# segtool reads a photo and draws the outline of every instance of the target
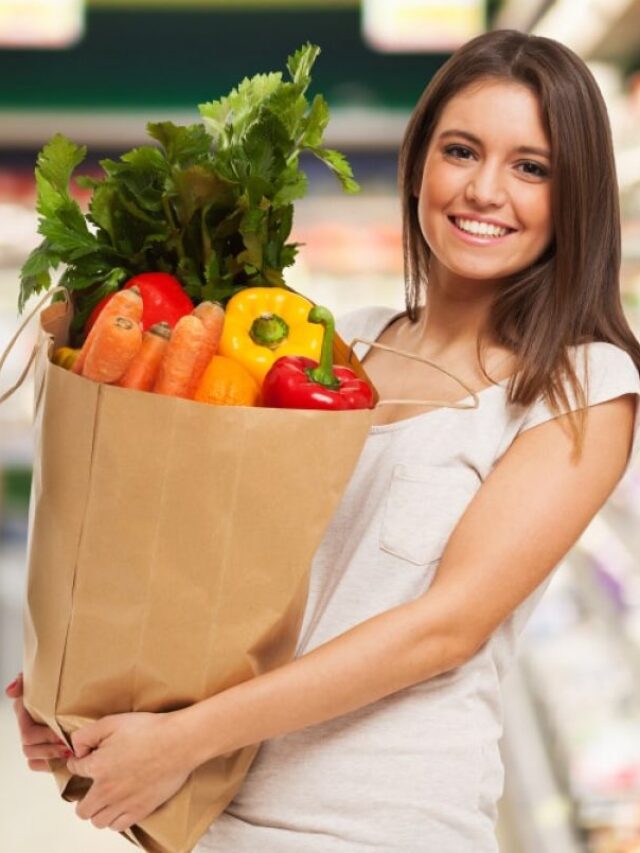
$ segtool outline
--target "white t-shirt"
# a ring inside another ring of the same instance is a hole
[[[202,839],[196,850],[223,853],[353,853],[368,851],[421,853],[496,853],[495,822],[504,780],[498,744],[502,729],[500,681],[514,657],[517,638],[548,583],[548,578],[506,619],[477,654],[464,665],[333,720],[264,742],[239,793]],[[370,617],[422,595],[432,581],[449,536],[483,481],[519,433],[555,416],[541,399],[528,408],[508,405],[505,380],[479,392],[479,408],[464,410],[439,407],[395,423],[373,426],[350,482],[312,562],[310,592],[296,655],[304,654]],[[610,343],[588,344],[589,405],[630,392],[637,393],[634,453],[640,440],[640,378],[630,355]],[[347,342],[356,336],[375,340],[399,312],[381,306],[351,312],[338,321],[338,331]],[[355,351],[362,358],[369,347],[357,343]],[[580,358],[575,366],[582,377]]]

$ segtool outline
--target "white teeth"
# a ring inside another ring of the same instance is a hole
[[[473,234],[485,236],[498,237],[503,236],[509,233],[509,229],[486,223],[483,223],[473,220],[454,218],[456,226],[465,231]]]

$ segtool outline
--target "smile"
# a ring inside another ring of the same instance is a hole
[[[469,219],[453,217],[447,217],[453,226],[456,232],[467,241],[476,244],[484,244],[500,242],[515,232],[516,229],[512,229],[498,226]]]

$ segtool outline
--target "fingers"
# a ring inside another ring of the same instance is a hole
[[[114,831],[121,832],[129,828],[135,822],[132,816],[126,813],[122,813],[122,809],[117,807],[106,807],[95,814],[90,820],[94,827],[100,829],[109,828]]]
[[[83,820],[90,820],[95,827],[102,829],[107,827],[120,832],[128,828],[136,822],[129,813],[123,811],[123,805],[114,805],[115,794],[112,785],[105,782],[100,783],[94,781],[86,795],[76,805],[76,815]],[[67,762],[67,766],[82,767],[86,760],[74,760]]]
[[[30,770],[37,772],[49,772],[50,768],[48,762],[44,760],[34,759],[30,759],[27,763]]]
[[[106,717],[91,723],[89,723],[72,733],[71,738],[73,749],[76,757],[81,758],[88,756],[91,751],[99,747],[103,740],[109,735],[110,729],[110,718]]]
[[[23,753],[27,759],[28,767],[37,772],[49,772],[48,760],[66,760],[73,754],[66,743],[57,736],[55,732],[47,726],[35,723],[24,707],[22,696],[23,690],[22,679],[20,675],[6,690],[7,694],[13,696],[13,706],[17,721],[21,739]]]
[[[73,754],[66,745],[42,743],[34,745],[23,745],[23,753],[27,759],[32,760],[54,759],[63,760],[69,759]]]
[[[114,810],[116,807],[108,802],[107,794],[108,792],[105,787],[94,781],[88,792],[76,805],[76,813],[78,817],[84,820],[91,820],[103,810],[107,808]],[[118,816],[118,812],[112,819]]]
[[[71,754],[78,759],[82,759],[86,757],[90,754],[92,750],[90,746],[86,744],[81,743],[78,738],[73,736],[77,733],[72,733],[71,738],[74,749],[74,753]]]
[[[93,826],[99,829],[112,828],[112,824],[124,817],[121,807],[106,807],[95,814],[91,819]]]
[[[110,825],[110,829],[117,832],[122,832],[127,829],[128,829],[136,822],[132,815],[124,813],[114,821]]]
[[[22,698],[16,698],[13,702],[13,707],[17,720],[20,732],[23,738],[34,729],[37,725],[25,709]]]
[[[15,680],[5,687],[5,692],[8,697],[13,699],[23,695],[23,680],[22,673],[19,673]]]
[[[28,746],[33,746],[47,743],[60,744],[68,748],[67,744],[58,737],[54,731],[47,726],[35,723],[24,707],[23,702],[21,698],[16,698],[13,704],[23,745]]]
[[[74,775],[86,778],[93,779],[95,772],[93,768],[95,761],[95,754],[93,753],[81,759],[70,757],[67,761],[66,766],[68,771]]]

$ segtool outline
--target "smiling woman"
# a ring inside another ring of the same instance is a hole
[[[295,662],[252,690],[249,684],[229,693],[208,716],[212,733],[233,716],[224,745],[240,737],[266,737],[242,791],[202,839],[197,853],[264,850],[282,853],[373,850],[496,853],[495,821],[504,778],[498,743],[502,731],[500,681],[514,659],[517,638],[557,566],[623,474],[640,440],[640,348],[622,313],[619,298],[619,223],[616,181],[606,108],[591,74],[578,57],[556,41],[499,30],[474,39],[454,54],[428,85],[410,120],[401,151],[399,181],[404,213],[406,313],[374,305],[340,318],[339,332],[430,358],[467,380],[478,393],[477,409],[388,407],[376,421],[343,500],[314,559],[311,590]],[[450,379],[365,342],[359,355],[382,397],[453,399]],[[584,419],[580,461],[575,463],[565,429],[581,409]],[[489,368],[500,380],[483,388]]]
[[[415,191],[418,201],[418,215],[422,233],[432,252],[431,281],[440,277],[439,268],[445,267],[461,276],[476,279],[500,279],[529,266],[548,246],[552,238],[551,191],[549,142],[543,124],[537,98],[529,88],[521,84],[492,79],[483,79],[465,88],[446,104],[439,119],[426,155],[421,184]],[[525,159],[533,151],[537,152],[537,160]],[[476,246],[486,247],[486,252],[477,253]]]
[[[585,396],[568,356],[571,346],[605,339],[626,350],[640,370],[640,347],[623,313],[619,291],[620,247],[620,214],[611,135],[606,107],[597,83],[583,62],[569,49],[553,40],[504,31],[491,32],[467,43],[439,70],[423,93],[411,117],[400,152],[399,181],[403,203],[403,235],[407,316],[420,338],[428,327],[461,322],[461,299],[485,297],[482,319],[476,338],[476,358],[481,374],[490,380],[481,354],[512,353],[513,367],[508,402],[526,407],[543,396],[556,413],[567,410],[577,453],[584,436]],[[580,404],[574,414],[566,392],[573,392]],[[441,307],[455,296],[453,309],[445,315]]]
[[[497,853],[495,825],[504,776],[498,744],[502,733],[501,679],[515,658],[517,639],[553,572],[623,476],[640,441],[640,347],[622,313],[619,290],[620,230],[615,171],[607,113],[597,85],[582,61],[560,43],[514,31],[495,31],[476,38],[458,50],[429,83],[408,125],[399,160],[406,276],[406,313],[373,305],[338,318],[339,334],[366,349],[360,356],[382,399],[402,399],[405,404],[372,425],[355,469],[313,558],[310,590],[294,660],[182,709],[161,714],[125,713],[106,717],[73,733],[69,770],[94,781],[76,811],[99,827],[125,828],[153,812],[203,763],[245,747],[261,744],[242,787],[197,843],[197,853],[363,853],[374,849],[398,853]],[[33,761],[58,753],[43,731],[22,714],[23,737]],[[451,372],[474,390],[475,406],[452,408]],[[581,411],[583,427],[577,462],[564,429]],[[447,404],[416,412],[405,405],[426,398]],[[421,356],[448,368],[434,377],[419,360]],[[9,689],[20,712],[21,684]]]

